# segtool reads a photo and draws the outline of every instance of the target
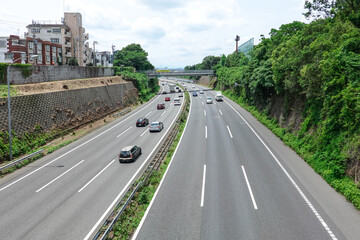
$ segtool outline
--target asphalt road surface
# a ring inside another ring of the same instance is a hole
[[[353,206],[331,188],[297,155],[247,112],[226,97],[224,102],[205,103],[205,96],[215,97],[214,92],[205,89],[205,93],[191,98],[192,102],[186,128],[166,174],[133,238],[138,240],[147,239],[244,239],[248,240],[257,239],[306,239],[310,240],[341,239],[360,240],[360,214]],[[201,87],[197,87],[189,89],[196,90]]]
[[[87,239],[94,235],[119,198],[123,195],[133,180],[150,159],[149,157],[162,139],[179,113],[182,106],[173,106],[172,100],[175,95],[169,94],[171,102],[164,101],[165,95],[158,95],[148,103],[77,141],[5,177],[0,180],[0,239],[14,240],[19,239],[53,240],[58,239]],[[134,144],[142,147],[142,154],[135,163],[125,164],[120,164],[117,158],[121,148]],[[165,124],[163,131],[159,133],[149,133],[148,127],[135,127],[135,121],[141,117],[146,117],[151,121],[161,121]],[[166,108],[162,110],[157,110],[156,105],[161,102],[166,103]]]

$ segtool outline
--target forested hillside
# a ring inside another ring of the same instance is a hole
[[[261,35],[261,42],[254,48],[250,58],[241,53],[233,53],[227,56],[223,56],[215,67],[217,77],[216,88],[223,90],[228,95],[255,113],[280,137],[297,152],[331,185],[337,190],[341,192],[360,210],[360,65],[360,8],[359,1],[333,1],[320,0],[310,2],[306,1],[305,7],[307,11],[304,15],[314,20],[308,24],[297,22],[282,25],[278,30],[272,28],[269,39]]]

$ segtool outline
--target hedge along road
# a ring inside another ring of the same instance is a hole
[[[146,163],[149,157],[174,122],[179,113],[182,106],[172,106],[167,101],[165,111],[156,109],[157,104],[164,101],[164,95],[160,95],[128,115],[121,118],[75,142],[1,179],[0,184],[0,239],[82,239],[90,237],[103,219],[107,212]],[[141,147],[143,154],[135,163],[125,164],[119,164],[117,157],[121,148],[132,143]],[[147,115],[148,121],[163,121],[165,129],[159,133],[153,133],[145,132],[146,128],[135,127],[135,123],[138,118]]]

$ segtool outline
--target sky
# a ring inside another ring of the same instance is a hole
[[[78,12],[82,14],[83,27],[89,35],[89,44],[93,47],[93,41],[97,41],[96,50],[103,51],[111,51],[111,46],[115,44],[115,49],[119,50],[133,43],[138,43],[148,54],[149,61],[157,68],[180,68],[202,62],[203,58],[210,55],[215,56],[227,55],[235,51],[235,36],[240,35],[239,45],[254,37],[255,45],[260,42],[260,35],[267,37],[272,28],[277,29],[282,25],[296,21],[306,22],[303,13],[305,0],[173,0],[32,0],[5,1],[0,8],[0,36],[18,35],[22,37],[27,30],[26,26],[33,21],[51,20],[60,22],[64,12]]]

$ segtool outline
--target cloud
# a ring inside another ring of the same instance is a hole
[[[179,0],[138,0],[139,3],[153,10],[160,11],[166,10],[169,9],[174,9],[182,7],[186,4],[186,1],[184,0],[183,1]]]

